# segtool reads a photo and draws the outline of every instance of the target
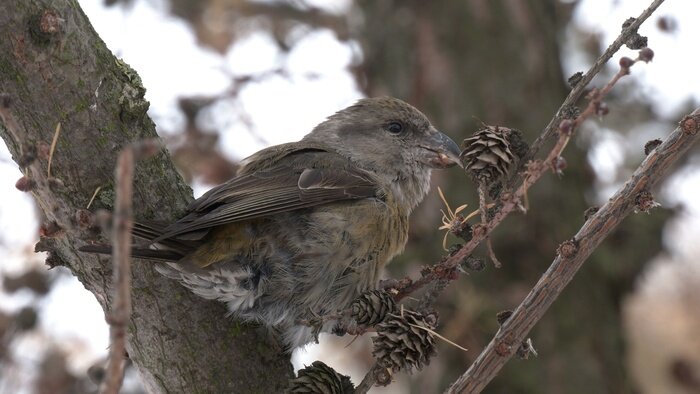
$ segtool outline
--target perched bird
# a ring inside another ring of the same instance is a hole
[[[448,167],[459,163],[459,148],[449,137],[437,131],[420,111],[401,100],[384,97],[363,99],[331,116],[300,141],[265,148],[244,160],[236,176],[206,193],[188,207],[185,216],[173,223],[143,222],[134,224],[134,235],[148,240],[150,247],[133,249],[132,256],[163,261],[157,268],[164,275],[176,279],[201,297],[223,301],[236,318],[264,323],[278,332],[287,349],[291,350],[315,340],[313,329],[298,322],[348,308],[357,296],[377,286],[383,267],[404,248],[407,240],[409,215],[429,191],[431,169]],[[87,245],[82,251],[109,253],[109,246]],[[323,325],[323,331],[330,331],[337,322],[330,321]]]

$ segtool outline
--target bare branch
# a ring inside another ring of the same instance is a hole
[[[596,61],[593,65],[581,78],[575,85],[560,107],[555,116],[545,128],[539,137],[533,142],[528,155],[529,158],[535,157],[544,144],[554,136],[560,123],[565,117],[565,109],[575,104],[581,97],[584,92],[586,87],[618,50],[636,34],[639,28],[665,0],[654,0],[650,6],[645,10],[627,26],[623,28],[622,32],[615,40]]]

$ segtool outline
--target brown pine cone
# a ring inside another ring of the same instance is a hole
[[[380,290],[371,290],[363,294],[353,301],[351,307],[352,317],[356,320],[358,324],[369,326],[373,326],[381,322],[386,318],[388,314],[396,312],[396,305],[394,299],[388,292]]]
[[[515,162],[515,157],[511,149],[510,136],[514,131],[505,127],[491,126],[487,126],[463,141],[463,150],[461,154],[462,161],[466,169],[473,178],[481,182],[489,184],[506,175],[511,167]]]
[[[321,361],[314,361],[311,365],[299,370],[297,377],[290,380],[289,393],[298,394],[304,393],[325,394],[350,394],[354,392],[354,386],[348,376],[342,375]]]
[[[374,346],[373,355],[381,366],[388,368],[395,372],[402,370],[412,373],[413,369],[419,370],[429,363],[430,357],[436,354],[434,333],[430,332],[435,328],[435,318],[431,315],[426,316],[417,312],[404,310],[400,315],[392,315],[385,321],[377,325],[377,335],[373,339]]]

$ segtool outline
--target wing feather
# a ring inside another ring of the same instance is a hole
[[[371,174],[354,166],[339,155],[331,152],[313,152],[304,154],[303,160],[290,159],[287,163],[279,163],[271,168],[241,175],[211,190],[195,201],[188,208],[189,214],[161,230],[159,235],[151,238],[153,244],[168,239],[230,223],[264,217],[305,208],[337,202],[366,198],[377,197],[379,192]],[[149,235],[155,235],[155,231],[149,231]]]

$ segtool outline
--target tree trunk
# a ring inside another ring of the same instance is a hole
[[[97,35],[75,0],[3,0],[0,4],[0,86],[5,123],[0,123],[0,133],[25,174],[35,185],[32,192],[45,217],[39,249],[49,251],[48,264],[66,266],[96,297],[105,311],[109,313],[111,294],[111,269],[108,258],[100,258],[75,251],[92,233],[91,216],[84,210],[96,189],[100,187],[91,209],[111,209],[114,201],[113,176],[116,157],[120,149],[131,142],[156,137],[154,125],[146,113],[149,104],[143,98],[144,89],[136,73],[127,65],[115,58]],[[173,392],[281,392],[293,373],[288,355],[281,354],[275,340],[262,329],[248,326],[228,318],[224,304],[199,299],[177,283],[157,274],[150,263],[136,260],[133,265],[133,311],[129,325],[127,350],[150,392],[158,393]],[[191,191],[175,170],[166,152],[138,164],[134,186],[135,217],[142,219],[172,219],[192,200]],[[61,129],[51,163],[51,179],[47,175],[48,156],[46,152],[59,122]]]

